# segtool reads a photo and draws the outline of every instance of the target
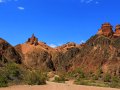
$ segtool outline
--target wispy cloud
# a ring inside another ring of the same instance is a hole
[[[89,3],[99,4],[99,2],[95,0],[80,0],[81,4],[82,3],[90,4]]]
[[[26,8],[19,6],[21,7],[18,7],[19,10],[24,10]]]
[[[86,41],[82,40],[81,39],[80,44],[85,43],[85,42]]]
[[[19,1],[17,0],[0,0],[0,3],[2,3],[14,1]]]
[[[53,44],[48,45],[53,48],[57,47],[57,45]]]
[[[0,3],[3,3],[4,1],[5,0],[0,0]]]

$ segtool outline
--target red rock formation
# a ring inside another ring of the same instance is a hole
[[[113,35],[113,32],[112,27],[110,23],[106,23],[102,24],[101,30],[100,28],[97,34],[100,35],[109,36]]]
[[[4,67],[5,63],[14,62],[20,64],[21,64],[21,57],[19,53],[15,50],[15,48],[6,41],[4,39],[0,38],[0,68],[3,64]]]
[[[34,46],[38,45],[38,37],[37,39],[34,35],[34,33],[30,39],[29,37],[27,43],[31,44],[32,45],[36,45]]]
[[[114,33],[114,37],[119,37],[120,35],[120,25],[117,25]]]

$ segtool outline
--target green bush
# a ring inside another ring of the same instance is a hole
[[[1,75],[0,76],[0,87],[4,87],[8,86],[8,82],[6,78],[7,77],[5,77]]]
[[[23,72],[18,64],[14,63],[10,63],[6,64],[7,65],[3,68],[4,72],[4,76],[5,75],[7,80],[10,85],[16,84],[20,84],[22,82],[23,76]]]
[[[103,72],[101,68],[99,68],[96,73],[95,78],[98,79],[102,78],[102,76]]]
[[[83,71],[79,68],[78,68],[75,70],[67,73],[67,76],[70,78],[78,79],[81,78],[85,78],[86,77]]]
[[[61,83],[65,83],[66,79],[62,76],[58,77],[57,76],[54,78],[54,82]]]
[[[89,85],[89,84],[88,80],[80,79],[81,78],[77,79],[76,78],[75,84],[80,85]]]
[[[42,85],[46,84],[46,77],[45,76],[47,75],[45,75],[39,71],[28,71],[26,76],[25,77],[25,82],[29,85]]]
[[[14,63],[9,63],[4,66],[5,67],[0,67],[0,84],[1,88],[3,85],[3,87],[8,85],[6,84],[19,84],[21,81],[22,77],[22,73],[20,68],[19,65],[18,65]]]
[[[77,70],[76,68],[75,74],[76,72],[76,77],[81,78],[85,78],[85,75],[83,71],[79,68]]]
[[[99,76],[98,75],[94,75],[92,78],[92,80],[98,80],[99,78]]]
[[[110,74],[106,73],[108,74],[105,74],[103,78],[104,82],[110,82],[111,81],[111,77]]]
[[[110,87],[115,88],[120,88],[120,78],[116,76],[113,76],[111,79]]]

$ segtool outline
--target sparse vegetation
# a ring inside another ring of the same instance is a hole
[[[111,82],[110,85],[109,83],[110,87],[115,88],[120,88],[120,78],[116,76],[114,76],[111,78]]]
[[[110,82],[111,81],[111,77],[110,74],[106,73],[103,77],[103,81],[106,82]]]
[[[41,71],[37,71],[33,70],[35,71],[28,71],[26,76],[25,77],[25,82],[29,85],[42,85],[46,84],[46,75],[40,72]]]
[[[81,78],[85,78],[86,77],[84,72],[79,68],[77,68],[77,69],[71,72],[68,72],[67,75],[68,78],[74,79],[78,78],[77,79]]]
[[[14,63],[9,63],[7,64],[3,67],[0,68],[0,86],[3,87],[8,86],[10,83],[10,85],[13,84],[20,84],[20,83],[22,80],[22,76],[23,74],[19,66],[20,65],[18,65]]]
[[[25,70],[24,68],[24,70],[17,64],[13,63],[9,63],[4,66],[5,67],[0,68],[0,87],[5,87],[11,85],[22,84],[37,85],[41,85],[46,84],[46,76],[47,78],[46,74],[43,74],[42,72],[34,70],[34,71]]]
[[[104,74],[102,70],[103,69],[97,69],[99,70],[95,73],[91,72],[87,73],[85,73],[79,68],[77,68],[77,69],[71,72],[67,73],[67,78],[72,79],[76,80],[75,81],[74,83],[78,85],[83,85],[94,86],[105,87],[120,88],[120,78],[116,76],[112,76],[108,73]]]
[[[4,87],[8,86],[8,82],[5,76],[0,75],[0,87]]]
[[[61,83],[65,83],[66,80],[65,77],[61,76],[55,76],[54,80],[52,81],[54,82]]]

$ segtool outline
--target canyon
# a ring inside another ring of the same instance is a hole
[[[61,46],[59,46],[55,48],[53,48],[47,45],[45,42],[39,41],[37,37],[33,34],[32,37],[28,38],[28,40],[23,44],[19,44],[15,46],[10,45],[8,42],[1,38],[0,39],[0,67],[3,67],[5,63],[10,62],[14,62],[24,66],[25,68],[32,69],[37,69],[45,71],[49,71],[68,72],[74,70],[77,68],[80,68],[86,72],[91,72],[95,73],[100,69],[101,69],[103,73],[110,73],[111,75],[115,75],[120,76],[120,25],[115,26],[115,30],[113,30],[113,26],[109,23],[104,23],[95,35],[93,36],[84,43],[80,44],[77,44],[73,42],[69,42]]]

